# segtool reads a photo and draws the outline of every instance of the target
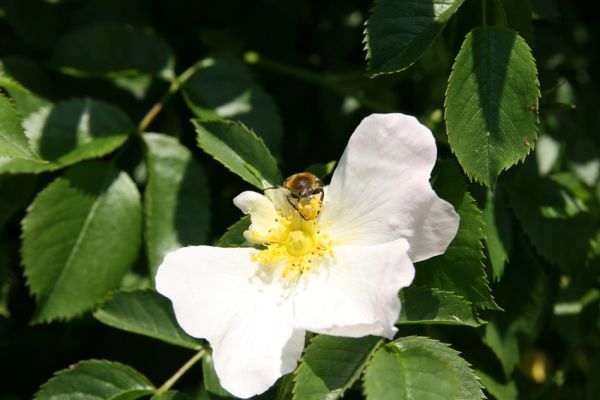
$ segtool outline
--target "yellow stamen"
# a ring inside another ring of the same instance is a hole
[[[263,244],[267,247],[259,251],[252,257],[252,261],[262,264],[274,264],[282,262],[286,265],[281,273],[284,278],[306,273],[310,271],[314,262],[319,259],[326,256],[333,256],[333,243],[326,234],[322,233],[318,226],[317,216],[321,206],[321,200],[315,197],[308,202],[298,205],[298,210],[292,209],[291,214],[286,216],[279,212],[279,216],[274,221],[273,228],[268,230],[265,236],[251,230],[250,235],[254,242]]]

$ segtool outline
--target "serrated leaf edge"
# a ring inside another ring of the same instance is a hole
[[[47,386],[53,382],[60,376],[65,373],[72,371],[79,366],[83,364],[112,364],[134,372],[139,375],[145,379],[147,383],[152,389],[148,389],[148,391],[153,391],[157,389],[148,378],[143,374],[134,368],[126,364],[120,363],[120,362],[103,359],[95,359],[91,359],[78,361],[78,362],[60,370],[54,372],[52,376],[44,383],[40,387],[34,396],[34,400],[39,399],[39,395]]]
[[[524,162],[528,155],[534,150],[538,135],[540,131],[539,116],[539,112],[536,112],[537,120],[534,130],[536,140],[529,146],[527,152],[513,162],[500,169],[497,175],[491,180],[489,185],[483,180],[469,174],[468,170],[464,167],[463,163],[459,157],[456,157],[462,169],[470,180],[489,187],[493,189],[498,178],[498,176],[512,167]],[[454,75],[456,62],[464,48],[468,37],[472,35],[474,30],[481,27],[477,27],[469,31],[465,37],[451,67],[451,71],[445,93],[444,94],[444,117],[446,132],[448,132],[447,107],[448,92]],[[527,60],[532,62],[536,72],[536,78],[534,82],[538,94],[535,106],[539,108],[539,101],[541,97],[539,77],[536,61],[534,56],[532,50],[524,38],[522,38],[518,32],[506,27],[501,27],[504,29],[509,30],[515,33],[517,40],[521,40],[525,46],[531,58]],[[456,155],[454,148],[450,146],[452,153]]]
[[[269,159],[276,166],[278,165],[276,160],[262,139],[255,131],[244,124],[238,121],[221,118],[207,118],[204,119],[196,118],[190,120],[196,128],[196,141],[198,146],[205,152],[231,172],[243,179],[245,181],[261,190],[262,190],[268,187],[273,187],[277,184],[267,181],[265,177],[256,175],[256,169],[250,169],[246,167],[251,164],[247,162],[243,158],[239,157],[237,152],[233,151],[244,166],[257,180],[261,182],[261,186],[257,186],[256,183],[249,180],[241,176],[224,163],[219,157],[205,151],[200,141],[200,135],[198,131],[198,124],[202,129],[206,129],[201,124],[204,122],[222,122],[229,125],[238,125],[249,132],[254,139],[258,141],[259,145],[265,150],[265,153]],[[281,176],[280,168],[276,168],[280,176]],[[225,144],[222,140],[215,136],[220,141]],[[231,149],[229,145],[226,146]]]
[[[344,386],[332,396],[330,392],[326,399],[329,400],[333,400],[341,398],[346,391],[357,381],[362,378],[365,370],[375,353],[384,343],[384,339],[379,339],[374,345],[363,361]],[[311,338],[309,345],[306,347],[303,355],[299,361],[299,365],[293,373],[292,400],[304,400],[298,398],[296,393],[297,377],[297,372],[304,367],[304,358],[308,349],[312,343],[319,335],[316,335]]]

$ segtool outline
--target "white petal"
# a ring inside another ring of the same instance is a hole
[[[335,248],[335,254],[328,265],[317,264],[304,280],[297,284],[293,307],[295,326],[314,332],[341,336],[358,337],[369,335],[385,336],[391,339],[397,330],[394,326],[400,311],[399,290],[411,284],[414,277],[414,268],[407,254],[408,244],[404,238],[395,241],[377,245],[352,247],[344,246]]]
[[[330,235],[346,245],[366,245],[386,242],[402,237],[408,240],[410,245],[409,256],[415,262],[443,253],[456,234],[459,218],[451,205],[437,196],[429,184],[430,174],[435,162],[437,151],[434,138],[429,129],[419,123],[415,118],[401,114],[373,114],[362,121],[353,134],[334,174],[325,197],[320,219],[322,226],[329,227]]]
[[[178,324],[191,336],[208,339],[211,345],[216,372],[223,387],[236,396],[246,398],[266,391],[281,375],[293,371],[301,354],[304,343],[304,331],[289,326],[289,313],[282,290],[279,271],[263,269],[249,261],[254,249],[236,248],[226,249],[204,246],[183,248],[168,254],[158,270],[156,278],[156,290],[172,300]]]
[[[234,198],[233,203],[245,214],[250,214],[252,224],[250,230],[254,231],[260,235],[263,236],[267,235],[267,231],[278,224],[275,221],[278,217],[277,211],[271,200],[265,196],[256,192],[250,191],[245,191]]]

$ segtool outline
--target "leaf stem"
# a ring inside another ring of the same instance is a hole
[[[487,0],[482,0],[482,24],[485,28],[487,25]]]
[[[178,370],[161,386],[156,390],[155,394],[158,395],[163,393],[167,391],[193,366],[202,359],[202,358],[206,353],[206,349],[202,349],[191,358]]]
[[[189,67],[178,76],[173,79],[168,89],[154,105],[150,109],[142,119],[138,126],[137,131],[138,133],[142,133],[147,129],[163,108],[164,106],[174,94],[178,92],[187,81],[202,65],[202,61],[198,61]]]
[[[248,52],[243,56],[246,62],[283,75],[324,87],[339,94],[353,98],[366,108],[372,111],[379,112],[392,112],[396,111],[394,108],[374,100],[366,96],[362,91],[341,86],[337,77],[329,76],[302,68],[287,64],[264,57],[254,52]]]

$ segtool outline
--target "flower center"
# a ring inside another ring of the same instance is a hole
[[[300,257],[310,253],[314,246],[315,235],[301,230],[293,230],[288,233],[288,237],[284,244],[287,250],[288,254],[294,257]]]
[[[285,217],[281,211],[273,226],[266,235],[260,235],[256,232],[251,232],[252,238],[255,242],[263,244],[265,248],[259,251],[252,257],[252,261],[262,264],[274,264],[283,262],[285,266],[282,272],[282,277],[296,276],[310,271],[315,261],[325,256],[333,256],[333,244],[327,235],[320,231],[317,219],[306,219],[305,214],[301,214],[297,209],[292,209],[291,214]]]

